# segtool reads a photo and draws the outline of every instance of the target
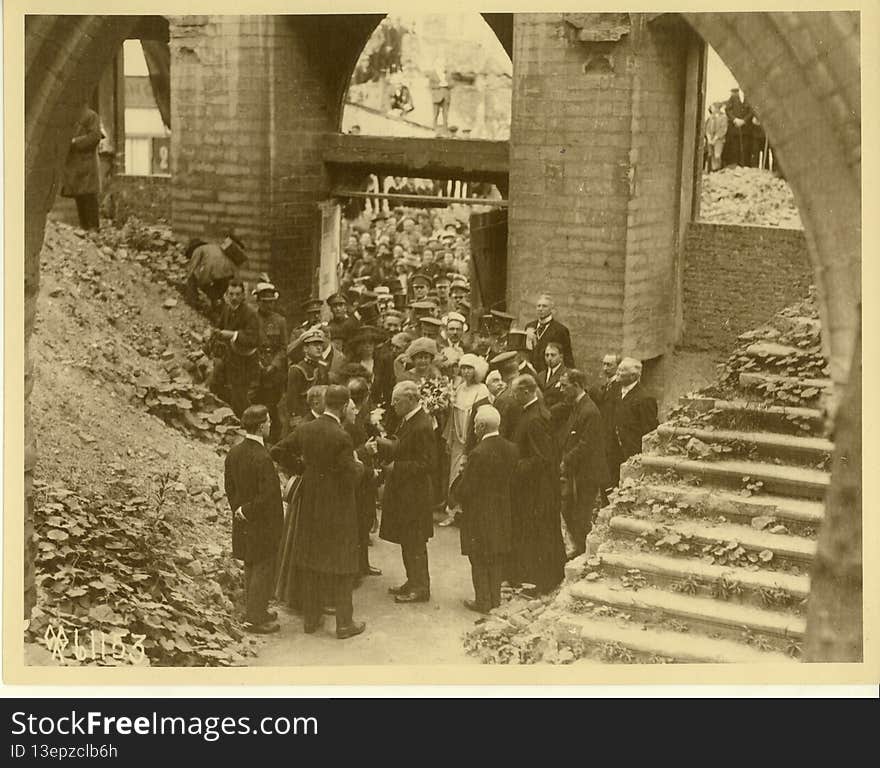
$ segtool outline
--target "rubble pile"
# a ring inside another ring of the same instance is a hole
[[[253,642],[242,643],[239,616],[240,567],[231,557],[231,515],[222,486],[225,449],[240,438],[241,430],[232,411],[209,392],[203,382],[209,364],[203,349],[209,323],[183,301],[177,289],[182,273],[181,250],[165,228],[132,223],[118,230],[106,225],[97,235],[49,221],[41,259],[41,288],[31,352],[35,370],[31,409],[39,446],[35,475],[38,603],[28,637],[47,646],[46,632],[65,629],[70,643],[64,659],[84,663],[223,665],[241,663]],[[128,655],[114,662],[109,652],[99,660],[73,649],[74,635],[109,633],[119,630]],[[144,635],[144,660],[131,655],[133,635]]]
[[[38,601],[26,634],[30,640],[46,647],[60,663],[92,666],[169,665],[226,666],[244,662],[254,651],[232,617],[235,611],[233,600],[240,602],[241,567],[216,542],[182,546],[176,533],[182,521],[175,500],[180,493],[166,476],[154,485],[148,496],[134,496],[119,502],[96,494],[90,498],[63,487],[36,483],[35,531]]]
[[[502,587],[502,605],[492,610],[486,618],[478,620],[474,628],[464,636],[464,647],[467,652],[487,664],[562,664],[574,662],[578,656],[568,647],[559,644],[554,631],[555,620],[562,612],[561,608],[554,604],[554,595],[537,599],[527,597],[522,590]]]
[[[700,210],[700,221],[722,224],[738,224],[798,229],[804,228],[789,185],[769,171],[746,167],[727,167],[716,172],[704,174],[702,178]]]

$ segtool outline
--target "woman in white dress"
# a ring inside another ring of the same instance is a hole
[[[458,363],[459,377],[456,383],[446,427],[446,438],[450,459],[450,468],[447,487],[451,490],[454,482],[464,466],[466,455],[476,442],[474,432],[474,416],[478,408],[482,405],[490,403],[490,393],[483,381],[488,371],[488,363],[484,358],[469,353],[461,356]],[[438,524],[446,527],[453,523],[460,506],[450,495],[446,519]]]

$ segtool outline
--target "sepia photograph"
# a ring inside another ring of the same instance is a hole
[[[23,188],[7,186],[6,261],[23,261],[23,375],[6,353],[7,379],[24,380],[21,400],[7,389],[5,419],[22,419],[24,445],[7,443],[6,578],[6,663],[53,682],[71,669],[92,670],[98,683],[122,672],[220,667],[289,683],[282,669],[422,668],[439,683],[447,667],[475,680],[488,670],[543,670],[559,683],[652,664],[794,670],[811,662],[864,664],[861,348],[862,163],[860,10],[653,12],[620,10],[487,12],[426,4],[373,13],[303,12],[195,15],[87,13],[87,2],[72,15],[24,11],[17,81],[24,115],[7,100],[7,163],[20,156]]]

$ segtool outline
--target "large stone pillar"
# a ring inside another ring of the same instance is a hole
[[[646,360],[664,354],[671,342],[681,160],[687,27],[676,17],[650,22],[641,14],[524,14],[515,16],[510,190],[509,303],[523,322],[532,317],[534,294],[545,289],[554,294],[560,319],[570,326],[578,364],[594,371],[603,353],[614,350]]]

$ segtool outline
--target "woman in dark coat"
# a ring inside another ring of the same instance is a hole
[[[61,195],[74,198],[77,208],[80,226],[84,229],[98,230],[99,226],[99,214],[98,197],[100,190],[100,169],[97,149],[103,136],[98,115],[83,102],[71,141],[65,165]]]

